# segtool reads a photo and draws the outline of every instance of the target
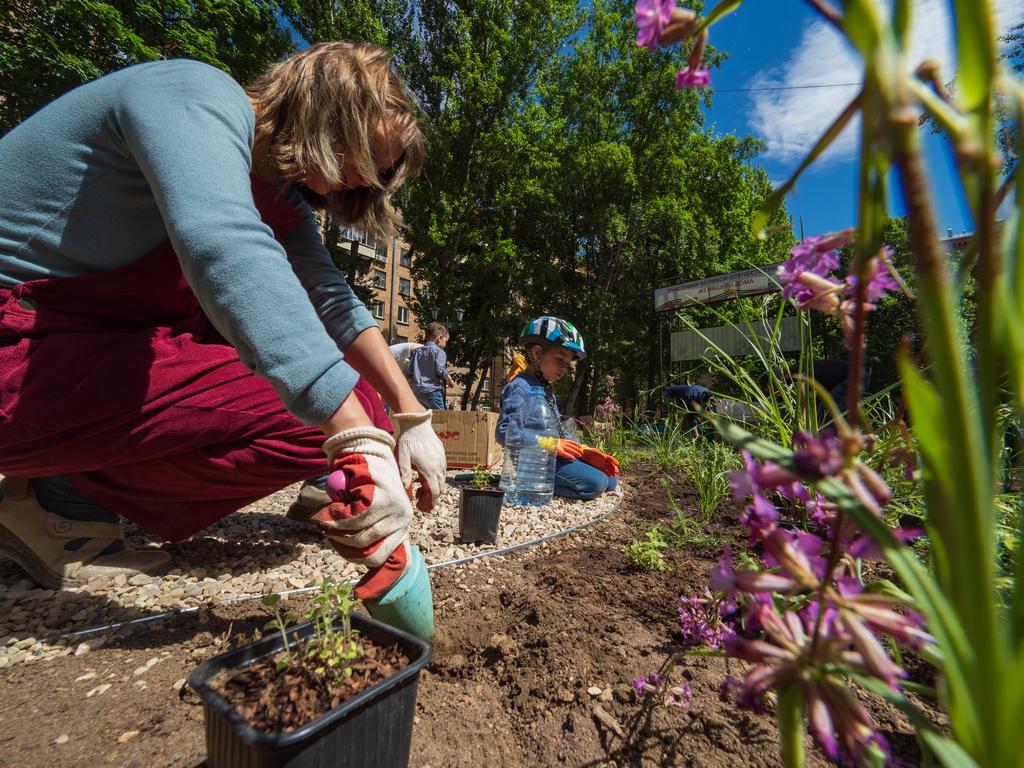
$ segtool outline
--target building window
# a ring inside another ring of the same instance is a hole
[[[386,244],[378,244],[373,237],[356,227],[345,227],[340,230],[340,236],[348,240],[362,243],[374,248],[386,248]]]
[[[373,284],[374,288],[385,289],[386,287],[386,272],[383,270],[373,269]]]
[[[397,335],[396,338],[396,343],[408,343],[409,341],[409,336]]]
[[[409,308],[404,306],[399,306],[398,311],[397,320],[399,324],[408,325],[409,323]]]
[[[373,307],[372,312],[374,317],[378,319],[383,319],[385,316],[385,309],[383,301],[373,301]]]
[[[404,278],[399,278],[399,288],[398,293],[403,296],[411,296],[411,280]]]
[[[482,387],[481,391],[490,391],[490,381],[488,376],[485,376],[482,383]]]
[[[400,252],[400,267],[411,268],[412,264],[412,259],[411,255],[410,250],[406,248],[402,248]]]

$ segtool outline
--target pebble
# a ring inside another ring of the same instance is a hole
[[[125,526],[128,544],[143,548],[162,546],[174,559],[174,568],[163,577],[135,576],[97,577],[84,586],[54,592],[39,588],[10,562],[0,564],[0,669],[35,660],[85,655],[131,633],[130,627],[77,641],[59,641],[61,634],[129,620],[140,614],[199,607],[288,590],[314,587],[325,576],[338,580],[356,580],[364,570],[344,560],[326,544],[315,527],[291,521],[284,516],[300,488],[295,484],[219,521],[185,542],[171,544],[152,538],[128,522]],[[410,534],[429,566],[520,543],[588,522],[610,511],[622,496],[608,493],[589,503],[556,499],[544,508],[510,506],[503,508],[499,539],[495,544],[463,543],[458,534],[459,489],[448,483],[431,513],[415,516]],[[490,569],[489,560],[471,561],[470,569],[480,564]],[[201,610],[196,623],[203,624],[207,619]],[[138,667],[136,672],[142,675],[147,667]],[[250,551],[244,547],[247,541],[254,545]]]
[[[53,743],[59,745],[67,744],[70,740],[70,735],[66,733],[62,734],[55,739]]]
[[[603,690],[601,687],[596,686],[592,686],[587,689],[587,693],[592,697],[596,697],[601,695]]]
[[[97,686],[90,690],[86,695],[87,698],[102,694],[111,688],[112,684],[108,683],[104,683]]]
[[[101,636],[88,639],[79,644],[74,651],[74,656],[78,657],[86,654],[103,646],[107,641],[106,637]]]
[[[138,730],[131,730],[123,733],[118,737],[117,742],[120,744],[124,744],[126,743],[138,735],[141,732]]]

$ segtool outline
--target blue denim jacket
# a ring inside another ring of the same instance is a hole
[[[495,436],[498,443],[504,445],[506,432],[510,417],[525,407],[531,387],[543,387],[544,383],[538,378],[524,372],[503,387],[501,394],[501,412],[496,428]],[[556,421],[561,422],[561,417],[556,402],[554,408]]]

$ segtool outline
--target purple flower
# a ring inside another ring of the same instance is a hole
[[[748,542],[752,545],[764,538],[774,530],[779,517],[778,510],[760,494],[754,494],[753,503],[747,507],[745,512],[740,519],[740,523],[750,528],[750,538]]]
[[[637,45],[653,51],[657,49],[664,28],[670,21],[672,11],[675,7],[675,0],[638,0],[635,7],[635,22],[638,29]]]
[[[683,646],[688,648],[701,646],[713,648],[721,647],[725,638],[733,633],[733,629],[725,615],[734,608],[729,602],[715,599],[709,592],[703,598],[695,594],[688,597],[682,597],[678,611]]]
[[[817,437],[801,432],[794,433],[793,442],[797,449],[793,456],[793,462],[801,476],[807,479],[816,480],[837,474],[845,464],[841,441],[832,430],[825,430]]]
[[[816,588],[823,576],[828,562],[818,554],[824,549],[824,542],[819,538],[810,534],[792,534],[781,529],[776,529],[764,539],[764,559],[767,566],[781,568],[786,575],[805,587]]]
[[[755,593],[760,592],[787,592],[796,587],[796,582],[788,576],[763,572],[733,572],[731,568],[731,554],[727,545],[719,559],[717,567],[713,567],[710,572],[710,589],[717,592],[727,592],[730,599],[736,591]]]
[[[871,259],[868,265],[868,281],[865,299],[872,305],[890,292],[900,291],[899,285],[890,272],[889,266],[893,250],[886,245],[878,257]],[[845,279],[852,295],[857,287],[857,277],[851,274]]]
[[[742,470],[730,470],[728,474],[733,493],[733,497],[737,500],[742,500],[751,495],[755,496],[763,489],[779,488],[784,495],[800,493],[795,489],[788,488],[798,480],[798,476],[770,461],[766,461],[759,465],[754,461],[752,455],[744,449],[741,453],[746,467]]]
[[[678,71],[676,75],[676,86],[678,90],[704,88],[709,87],[710,83],[710,73],[708,69],[702,68],[691,69],[685,68]]]
[[[684,708],[688,708],[692,696],[692,692],[688,683],[681,686],[676,686],[671,688],[666,695],[665,703],[669,705]]]
[[[657,690],[658,686],[662,685],[665,679],[664,675],[654,674],[650,674],[635,678],[632,682],[635,692],[638,698],[643,698],[646,694]]]

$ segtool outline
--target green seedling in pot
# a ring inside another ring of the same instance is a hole
[[[473,475],[471,480],[471,484],[474,488],[482,490],[492,486],[492,475],[484,465],[478,464],[473,467]]]
[[[287,668],[292,659],[289,647],[289,641],[287,635],[287,626],[296,622],[299,618],[294,614],[288,613],[282,614],[280,606],[281,596],[277,594],[271,594],[262,599],[262,604],[275,610],[275,618],[264,624],[264,631],[275,630],[280,632],[284,642],[284,653],[281,659],[277,662],[276,667],[279,672]]]
[[[358,633],[351,627],[351,613],[356,603],[351,585],[347,583],[333,583],[326,579],[321,583],[321,592],[315,600],[315,606],[304,614],[304,618],[315,623],[317,635],[305,645],[305,659],[318,674],[325,675],[335,683],[352,675],[351,663],[365,655],[364,647],[356,640]],[[340,619],[341,629],[335,628],[335,621]]]
[[[314,606],[300,617],[315,624],[315,634],[293,653],[289,646],[286,627],[299,621],[299,616],[289,613],[282,614],[279,604],[282,598],[277,594],[264,597],[261,603],[275,609],[275,618],[267,622],[264,629],[279,631],[284,641],[284,653],[275,665],[278,671],[284,671],[293,663],[303,664],[332,683],[337,683],[352,675],[351,663],[365,655],[365,650],[357,640],[358,634],[351,626],[351,613],[356,603],[351,585],[347,583],[333,583],[326,579],[321,584],[321,591],[314,601]],[[335,627],[335,622],[340,620],[340,628]]]

